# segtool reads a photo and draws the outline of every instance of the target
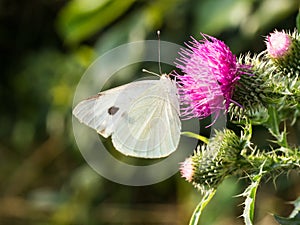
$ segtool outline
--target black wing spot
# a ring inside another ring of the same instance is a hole
[[[111,106],[108,110],[108,112],[110,115],[114,115],[118,112],[119,108],[117,107],[112,106],[112,108]]]

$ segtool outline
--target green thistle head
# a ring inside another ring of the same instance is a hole
[[[238,160],[240,156],[241,151],[246,147],[247,141],[239,138],[233,131],[227,129],[225,130],[216,132],[216,135],[210,139],[209,143],[206,145],[199,146],[194,155],[186,159],[181,165],[180,171],[183,177],[201,191],[204,192],[212,188],[216,188],[224,179],[227,175],[238,173]]]
[[[239,63],[244,65],[248,67],[248,73],[241,76],[235,87],[233,95],[233,102],[236,102],[238,104],[232,104],[229,110],[230,116],[239,119],[244,116],[250,117],[252,118],[266,106],[264,99],[265,99],[265,93],[268,92],[266,83],[270,70],[267,69],[267,63],[263,61],[261,55],[255,55],[252,57],[248,54],[239,58]]]

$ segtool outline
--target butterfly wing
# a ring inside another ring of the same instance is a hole
[[[129,106],[141,95],[149,88],[153,86],[159,82],[159,80],[146,80],[134,82],[101,92],[94,96],[82,101],[75,107],[73,111],[73,115],[79,119],[79,121],[90,127],[94,129],[105,138],[109,137],[115,130],[120,119],[128,110]]]
[[[175,83],[165,76],[161,76],[163,77],[154,85],[150,87],[131,103],[130,107],[122,114],[112,135],[112,141],[116,149],[126,155],[143,158],[160,158],[168,155],[175,151],[178,145],[180,137],[181,123],[179,117],[179,102],[177,94],[177,89]]]

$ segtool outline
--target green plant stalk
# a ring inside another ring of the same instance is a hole
[[[280,132],[279,125],[280,127],[280,119],[278,113],[278,112],[274,106],[271,106],[268,108],[269,118],[267,122],[267,126],[271,134],[277,139],[276,143],[283,147],[288,148],[288,144],[286,135],[286,131]]]

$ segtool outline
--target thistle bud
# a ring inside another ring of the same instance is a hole
[[[268,35],[265,42],[267,47],[267,55],[277,68],[279,71],[283,72],[284,75],[288,75],[290,77],[294,77],[299,76],[300,72],[299,63],[300,65],[300,39],[299,35],[296,31],[292,34],[287,33],[283,31],[275,31]]]
[[[300,72],[300,34],[296,31],[291,34],[287,32],[281,31],[282,32],[275,31],[268,36],[266,42],[267,48],[267,52],[266,57],[269,61],[270,67],[273,71],[270,75],[268,80],[268,86],[272,91],[273,96],[269,96],[268,101],[275,106],[281,120],[289,119],[294,123],[296,119],[300,114],[300,78],[299,80]]]
[[[216,188],[224,179],[227,176],[231,174],[236,174],[239,170],[237,162],[241,152],[244,148],[246,144],[244,140],[239,138],[233,131],[227,129],[225,130],[216,132],[216,135],[212,138],[210,140],[209,144],[201,146],[195,151],[194,155],[186,159],[181,165],[180,171],[182,176],[188,181],[192,183],[198,189],[203,192],[212,188]]]
[[[268,53],[271,58],[275,59],[279,59],[284,57],[290,53],[291,49],[292,41],[292,37],[291,37],[287,34],[285,32],[281,32],[275,31],[275,32],[270,34],[267,38],[266,43]]]

